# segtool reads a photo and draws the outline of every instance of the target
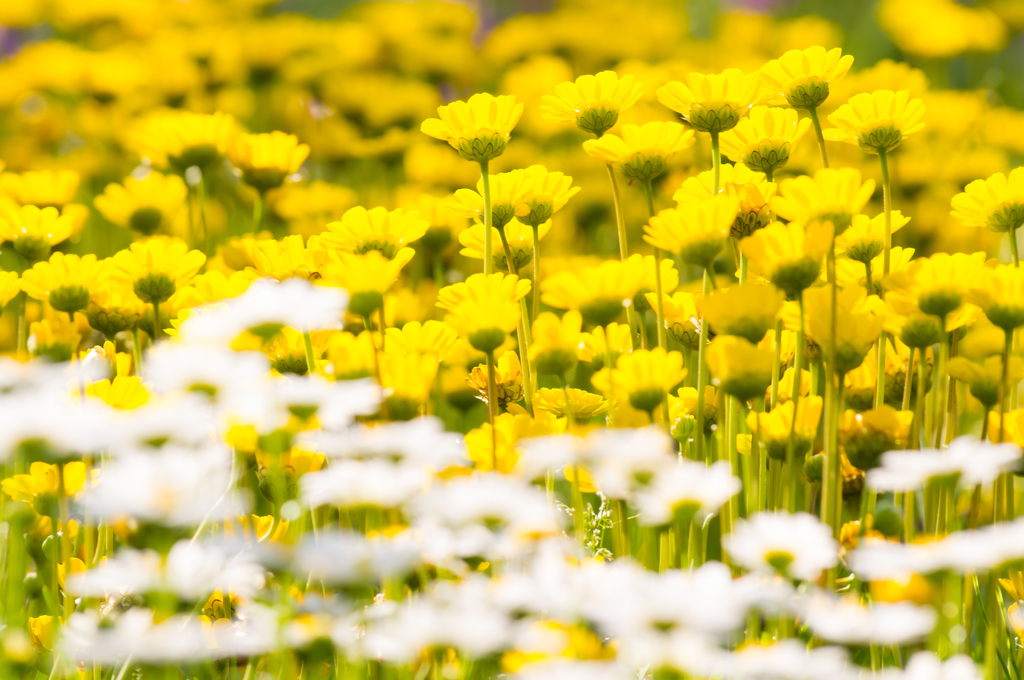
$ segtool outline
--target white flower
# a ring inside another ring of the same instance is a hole
[[[384,460],[369,460],[343,459],[332,462],[331,466],[323,470],[306,474],[300,480],[300,487],[303,499],[313,508],[328,504],[347,507],[362,506],[376,506],[384,508],[395,508],[405,503],[416,494],[427,487],[430,479],[424,469],[407,463],[394,463]]]
[[[811,680],[846,677],[850,668],[845,650],[834,647],[821,647],[809,650],[804,642],[792,639],[785,639],[769,645],[752,644],[736,652],[719,652],[701,675],[728,680]]]
[[[629,669],[613,662],[589,661],[578,661],[566,659],[555,659],[527,664],[509,677],[519,680],[635,680],[636,674]]]
[[[272,390],[288,411],[298,415],[305,415],[310,411],[316,415],[322,426],[337,430],[348,427],[353,423],[356,416],[373,414],[377,412],[383,397],[381,388],[371,379],[335,382],[318,375],[305,376],[285,375],[272,382]]]
[[[442,420],[429,416],[417,418],[404,422],[385,423],[374,427],[358,426],[352,430],[341,433],[322,431],[308,434],[300,438],[300,444],[304,442],[329,456],[357,458],[382,457],[392,460],[407,459],[435,469],[443,469],[452,465],[460,465],[466,463],[466,448],[463,438],[459,434],[446,432]]]
[[[101,622],[100,615],[94,609],[72,614],[63,628],[58,648],[66,657],[77,663],[111,665],[124,662],[129,656],[136,664],[165,665],[204,660],[213,657],[197,620],[185,622],[173,617],[155,624],[152,610],[140,608],[131,608],[110,621]]]
[[[963,436],[955,440],[944,450],[929,449],[918,451],[889,451],[882,455],[881,466],[868,472],[866,483],[877,490],[899,492],[921,489],[933,480],[946,479],[959,482],[962,487],[971,488],[978,484],[991,484],[1001,473],[1010,471],[1021,462],[1021,449],[1013,443],[995,444],[979,441],[972,437]]]
[[[59,392],[43,387],[11,392],[0,397],[0,461],[4,460],[18,447],[24,445],[35,447],[42,445],[48,448],[47,456],[65,457],[92,452],[105,448],[116,436],[116,426],[112,421],[112,409],[96,400],[73,399],[64,389]]]
[[[159,554],[152,550],[141,551],[123,548],[113,557],[107,559],[92,569],[68,574],[66,583],[68,592],[84,597],[104,599],[132,594],[142,594],[153,590],[160,581],[162,566],[162,561]]]
[[[123,447],[130,450],[145,447],[158,447],[168,443],[190,446],[209,441],[216,431],[216,413],[206,400],[194,394],[177,394],[164,398],[151,398],[146,404],[134,409],[118,411],[113,414],[115,421],[113,434],[117,441],[111,444],[114,452]]]
[[[649,486],[637,493],[635,503],[640,512],[638,520],[643,525],[663,526],[671,523],[678,517],[686,518],[696,516],[700,519],[715,513],[733,496],[742,490],[742,482],[732,474],[731,466],[728,461],[718,461],[710,466],[689,460],[679,460],[676,464],[669,466],[660,473]]]
[[[176,543],[168,554],[165,569],[165,580],[168,588],[177,594],[181,599],[193,601],[205,598],[217,590],[242,598],[252,598],[265,584],[265,572],[262,566],[256,562],[253,554],[248,552],[232,553],[223,547],[212,543],[182,540]]]
[[[961,654],[955,655],[949,658],[944,662],[932,652],[922,651],[916,653],[911,657],[904,670],[894,669],[887,669],[883,672],[865,677],[874,680],[978,680],[982,677],[977,666],[968,656]]]
[[[298,574],[322,580],[329,584],[347,585],[356,584],[377,584],[385,580],[403,576],[413,571],[419,559],[420,545],[407,530],[392,537],[381,535],[369,539],[357,534],[339,531],[321,534],[318,538],[310,537],[298,547],[294,560],[294,571]]]
[[[921,641],[932,631],[936,622],[936,615],[933,609],[905,603],[875,603],[869,607],[863,606],[856,597],[835,598],[824,593],[819,593],[804,602],[801,608],[801,617],[818,638],[828,641],[848,645],[868,646],[907,645]]]
[[[838,561],[838,544],[833,538],[830,528],[811,515],[804,513],[789,514],[760,513],[752,515],[748,520],[738,520],[731,533],[724,538],[723,546],[736,563],[752,571],[775,572],[803,580],[813,580],[824,570],[835,566]]]

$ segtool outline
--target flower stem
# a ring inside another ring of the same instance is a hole
[[[132,339],[132,347],[134,363],[134,367],[133,374],[137,376],[141,376],[142,364],[141,333],[137,327],[132,329],[131,333]]]
[[[950,351],[950,338],[948,333],[943,330],[940,346],[940,351],[935,381],[936,399],[934,430],[932,444],[933,448],[941,448],[943,444],[944,423],[946,418],[946,410],[948,374],[947,374]],[[945,318],[941,324],[945,329]]]
[[[798,302],[800,318],[800,326],[797,335],[794,362],[794,368],[791,399],[793,403],[793,415],[787,444],[786,461],[788,465],[790,476],[789,476],[787,509],[792,513],[796,513],[798,491],[801,479],[802,463],[797,465],[795,446],[795,430],[802,387],[802,377],[805,349],[805,340],[803,291],[798,294]]]
[[[747,496],[753,499],[754,503],[748,503],[747,514],[762,511],[765,507],[765,489],[760,480],[760,471],[763,465],[760,447],[760,421],[759,414],[764,411],[764,397],[760,396],[754,399],[752,411],[755,415],[755,426],[751,432],[750,464],[751,470],[750,481],[757,480],[757,484],[753,486],[753,492]]]
[[[257,192],[257,195],[254,201],[253,212],[253,229],[254,233],[258,232],[262,227],[264,208],[264,198],[262,192]]]
[[[489,161],[482,161],[480,164],[483,188],[484,208],[484,249],[483,267],[485,276],[489,276],[493,272],[492,225],[493,218],[492,214],[490,185],[489,180]],[[511,259],[509,263],[511,267]]]
[[[161,332],[160,312],[159,307],[160,303],[154,299],[153,304],[153,343],[156,344]]]
[[[607,162],[606,167],[612,188],[613,207],[615,214],[619,243],[620,259],[624,262],[628,257],[628,248],[624,217],[619,187],[615,172],[612,164]]]
[[[705,351],[708,333],[708,325],[703,318],[701,324],[697,363],[698,365],[697,379],[695,446],[695,459],[699,461],[706,458],[704,448],[705,444],[704,429],[704,393],[708,378],[708,373],[705,363]],[[703,285],[703,293],[706,297],[709,292],[709,281],[711,277],[709,272],[705,269]]]
[[[487,389],[488,422],[491,424],[492,454],[492,462],[494,471],[498,472],[498,465],[496,445],[496,419],[498,410],[497,397],[494,352],[486,352],[486,362],[488,382]]]
[[[712,153],[713,175],[713,195],[717,195],[721,189],[721,158],[719,140],[719,133],[715,131],[710,132]]]
[[[308,375],[313,376],[316,372],[316,363],[312,344],[311,333],[307,329],[303,334],[304,340],[305,356],[306,358]]]
[[[781,377],[781,340],[783,328],[783,323],[780,317],[775,323],[773,349],[774,351],[772,375],[772,381],[770,397],[770,409],[774,409],[778,404],[779,385]]]
[[[663,254],[661,248],[655,248],[655,267],[656,295],[657,301],[656,308],[658,328],[658,343],[660,347],[668,349],[667,338],[667,333],[665,325],[663,295],[662,273],[661,268]],[[650,216],[654,217],[655,211],[653,200],[653,188],[649,179],[644,182],[644,191]]]
[[[19,356],[27,351],[28,332],[27,315],[27,297],[26,292],[22,291],[18,293],[19,305],[19,314],[17,326],[17,349]]]
[[[536,319],[539,313],[540,294],[539,283],[540,262],[539,239],[539,225],[532,225],[533,239],[533,276],[532,315],[530,318],[530,322]]]
[[[818,143],[821,160],[823,168],[829,168],[829,163],[822,130],[816,107],[807,109],[813,125]]]

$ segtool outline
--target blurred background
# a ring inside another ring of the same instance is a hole
[[[458,233],[468,225],[443,207],[454,189],[476,185],[479,169],[418,129],[440,104],[481,91],[516,95],[527,106],[507,151],[492,167],[498,171],[539,163],[573,176],[583,191],[559,214],[545,240],[548,274],[586,258],[616,253],[616,237],[604,168],[580,150],[585,136],[570,124],[542,119],[538,100],[561,82],[608,68],[644,83],[644,98],[620,118],[620,124],[679,118],[656,101],[655,89],[692,71],[709,73],[732,67],[753,71],[790,49],[821,45],[855,55],[854,70],[834,88],[822,112],[826,116],[853,94],[878,89],[907,90],[927,103],[927,129],[905,141],[892,158],[896,208],[914,219],[893,240],[920,252],[982,250],[998,254],[999,235],[962,227],[949,216],[949,199],[969,181],[1020,165],[1024,147],[1024,0],[957,2],[953,0],[688,0],[510,0],[478,3],[292,0],[2,0],[0,15],[0,158],[8,172],[0,178],[0,191],[22,201],[4,176],[42,168],[72,171],[33,199],[78,214],[76,235],[64,248],[108,257],[134,238],[94,208],[92,200],[110,184],[151,172],[142,132],[148,119],[166,108],[231,114],[249,132],[284,130],[312,147],[310,159],[285,186],[270,193],[263,228],[273,236],[315,234],[353,205],[417,208],[435,227],[448,281],[474,270],[480,262],[459,255]],[[252,230],[253,196],[226,162],[206,177],[209,267],[231,271],[246,266],[246,252],[238,240]],[[710,167],[708,137],[698,134],[698,144],[678,156],[656,187],[658,208],[668,207],[680,181]],[[393,305],[396,324],[432,314],[433,266],[421,252],[408,270],[418,299]],[[833,144],[833,166],[851,166],[878,180],[877,160],[852,145]],[[640,190],[625,190],[632,249],[646,252],[641,237],[645,214]],[[806,137],[782,176],[814,171],[819,166],[813,140]],[[163,232],[187,236],[187,210],[171,207]],[[0,266],[11,270],[22,266],[4,251]],[[868,212],[881,211],[881,190]]]

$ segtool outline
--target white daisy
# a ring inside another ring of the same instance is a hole
[[[723,538],[723,546],[734,562],[752,571],[784,574],[790,577],[803,580],[814,580],[821,572],[838,564],[838,544],[832,537],[831,529],[813,516],[805,513],[756,513],[746,520],[738,520],[732,532]]]

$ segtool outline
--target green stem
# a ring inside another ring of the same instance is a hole
[[[527,409],[531,416],[535,415],[532,403],[534,387],[532,365],[530,357],[531,333],[528,321],[528,305],[525,297],[520,299],[521,317],[518,325],[517,332],[523,375],[525,401]]]
[[[706,459],[704,448],[705,444],[704,429],[704,393],[708,378],[708,371],[705,364],[705,351],[708,333],[708,325],[705,319],[701,319],[701,324],[697,363],[698,365],[696,406],[695,457],[698,461]],[[703,295],[708,296],[710,273],[705,269],[703,284]]]
[[[27,352],[28,331],[27,318],[27,297],[26,292],[22,291],[18,293],[19,305],[19,312],[17,328],[17,346],[18,354],[21,355]]]
[[[764,397],[760,396],[754,400],[752,411],[755,415],[755,426],[751,431],[751,448],[750,463],[751,473],[750,478],[752,482],[756,479],[757,483],[753,485],[752,493],[748,494],[748,498],[752,498],[754,502],[748,503],[747,514],[762,511],[765,507],[765,490],[760,479],[760,471],[763,466],[760,447],[760,422],[759,415],[764,411]]]
[[[617,499],[612,502],[613,540],[613,547],[616,558],[627,557],[630,552],[630,541],[627,533],[626,520],[626,514],[625,501]]]
[[[656,291],[657,305],[656,303],[658,343],[660,347],[668,349],[667,338],[667,331],[665,326],[663,296],[663,289],[661,265],[663,256],[661,248],[655,248],[655,269]],[[656,214],[653,201],[653,187],[649,179],[643,183],[644,193],[646,198],[650,216],[652,217]]]
[[[156,344],[161,333],[160,313],[159,308],[160,303],[154,299],[153,304],[153,343]]]
[[[770,397],[770,407],[773,411],[778,404],[779,385],[781,378],[781,343],[783,327],[783,323],[781,318],[776,320],[774,332],[774,352],[772,374],[772,381]]]
[[[484,208],[484,258],[483,267],[485,276],[489,276],[493,272],[492,226],[493,220],[491,204],[491,195],[489,177],[489,161],[480,161],[483,188]],[[511,259],[509,264],[511,267]]]
[[[533,239],[533,281],[532,310],[532,315],[530,319],[530,323],[536,319],[539,313],[540,294],[539,283],[540,261],[539,240],[540,242],[539,225],[532,225]]]
[[[305,355],[307,364],[307,370],[310,377],[316,373],[316,363],[312,344],[311,333],[307,329],[303,334],[304,340]]]
[[[496,381],[494,352],[486,352],[486,364],[488,381],[487,390],[488,420],[491,426],[492,450],[492,462],[494,471],[498,473],[498,465],[496,445],[496,419],[498,412]]]
[[[253,212],[253,232],[256,233],[260,231],[263,223],[264,203],[264,197],[262,192],[257,192],[257,195],[254,201]]]
[[[943,443],[943,434],[945,429],[947,393],[948,389],[948,377],[947,373],[950,349],[950,341],[949,334],[943,330],[940,346],[940,351],[934,386],[936,393],[936,402],[934,430],[932,444],[933,448],[941,448]],[[941,323],[945,329],[945,318]]]
[[[713,195],[717,195],[721,189],[721,158],[719,140],[719,133],[715,131],[710,132],[711,141],[713,172]]]
[[[1009,244],[1012,263],[1015,269],[1020,267],[1020,263],[1016,233],[1016,229],[1008,233],[1009,239]]]
[[[829,168],[829,163],[822,130],[818,115],[816,108],[808,108],[808,112],[815,130],[817,140],[819,148],[820,156],[823,168]]]
[[[866,292],[869,296],[874,294],[874,289],[871,265],[870,261],[864,263],[866,274],[866,280],[865,282]]]
[[[134,375],[141,376],[142,364],[141,334],[137,326],[131,330],[132,342],[132,348],[134,363]]]
[[[616,175],[612,164],[607,162],[606,167],[612,188],[613,207],[615,213],[617,230],[619,242],[620,259],[624,262],[628,257],[628,247],[624,216],[619,187]]]
[[[788,497],[787,508],[791,513],[796,513],[798,491],[800,486],[803,465],[801,461],[796,461],[795,440],[795,431],[802,388],[802,377],[805,349],[805,314],[802,290],[797,299],[799,309],[800,325],[796,339],[791,400],[793,404],[793,416],[787,444],[786,459],[789,471]]]

